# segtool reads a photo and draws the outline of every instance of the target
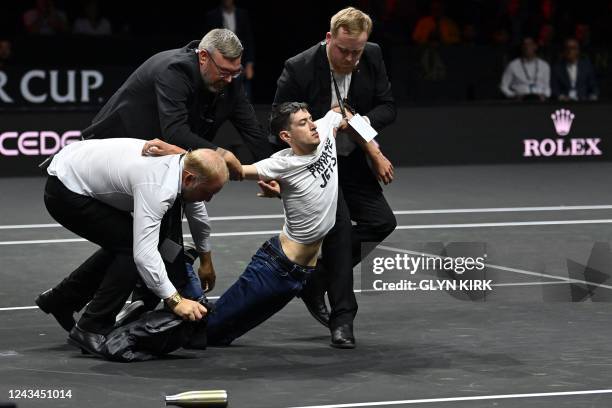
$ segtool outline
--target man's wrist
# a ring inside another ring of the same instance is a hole
[[[164,300],[164,303],[172,310],[174,310],[182,300],[183,299],[179,293],[175,292],[174,294]]]
[[[380,149],[377,144],[371,141],[365,143],[364,146],[365,151],[372,157],[375,157],[382,154],[381,150]]]

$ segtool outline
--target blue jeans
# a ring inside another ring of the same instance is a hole
[[[230,288],[225,291],[215,304],[214,312],[208,317],[207,329],[208,345],[229,345],[234,340],[260,324],[279,311],[300,292],[314,267],[306,267],[291,262],[283,252],[277,235],[262,245],[237,281]]]
[[[200,279],[197,273],[194,269],[191,263],[185,262],[186,274],[173,274],[169,272],[169,278],[181,296],[193,300],[200,300],[204,295],[201,285]]]

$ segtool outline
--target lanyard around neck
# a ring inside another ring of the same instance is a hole
[[[524,72],[526,78],[530,85],[534,85],[537,80],[539,70],[539,66],[538,61],[539,60],[535,59],[535,71],[533,81],[530,75],[528,74],[524,61],[525,60],[521,58],[521,65]]]
[[[330,71],[330,72],[334,86],[335,91],[340,110],[343,118],[346,118],[346,112],[344,107],[344,103],[340,93],[338,85],[334,75],[333,71]]]

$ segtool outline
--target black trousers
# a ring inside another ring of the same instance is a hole
[[[75,311],[79,311],[87,305],[78,324],[84,330],[105,335],[113,329],[116,316],[130,296],[139,276],[133,257],[133,218],[129,212],[119,210],[93,198],[72,192],[56,177],[50,176],[47,181],[44,198],[45,204],[51,216],[63,226],[74,233],[100,246],[97,251],[54,288],[59,297],[58,302],[62,305]],[[182,261],[172,265],[166,264],[166,268],[184,268]],[[168,233],[162,221],[162,236]]]
[[[336,217],[336,223],[324,239],[322,247],[322,264],[313,275],[312,284],[326,286],[331,308],[330,325],[332,329],[340,325],[353,322],[358,306],[353,290],[353,268],[396,228],[396,219],[384,196],[381,188],[367,163],[365,155],[359,148],[346,157],[338,157],[339,182],[338,203]]]

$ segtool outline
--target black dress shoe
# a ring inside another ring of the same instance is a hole
[[[343,324],[331,330],[331,346],[337,348],[347,349],[351,349],[355,348],[355,341],[353,333],[353,329],[352,324]]]
[[[322,325],[329,328],[330,316],[327,306],[325,302],[324,291],[317,290],[317,289],[307,285],[300,294],[301,299],[302,299],[311,315]]]
[[[59,296],[52,288],[38,295],[35,302],[42,311],[53,316],[61,326],[63,328],[69,333],[75,325],[75,321],[73,315],[74,311],[64,306],[60,306],[60,301],[56,298]]]
[[[106,357],[102,354],[102,349],[106,340],[104,335],[88,332],[83,330],[77,325],[75,325],[69,334],[67,341],[70,344],[84,351],[102,358]]]

